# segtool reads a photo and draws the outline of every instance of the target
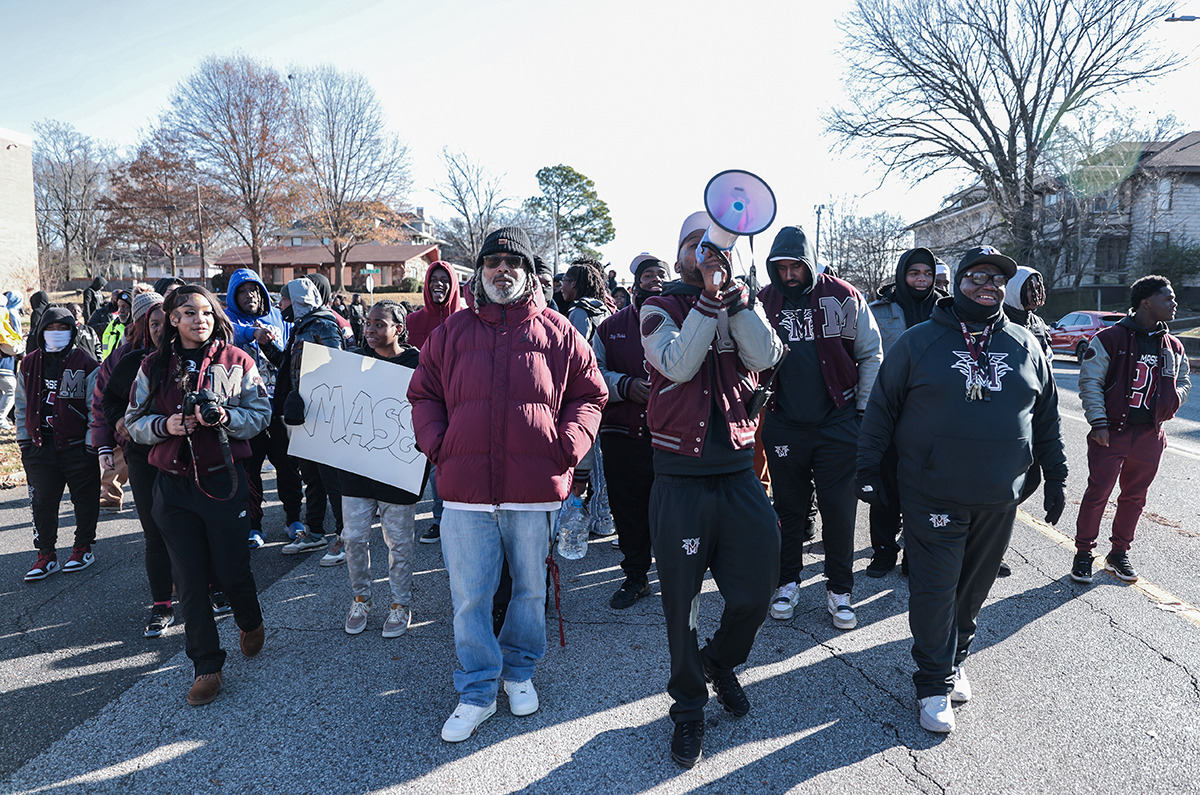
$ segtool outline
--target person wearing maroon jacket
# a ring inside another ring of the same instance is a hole
[[[408,343],[419,349],[423,346],[430,333],[444,322],[450,315],[464,308],[465,303],[460,293],[458,276],[451,264],[440,260],[431,264],[426,272],[423,291],[424,307],[414,311],[407,317]],[[437,491],[436,478],[436,469],[432,469],[429,478],[429,486],[433,501],[433,521],[420,537],[420,543],[437,543],[440,538],[440,525],[444,507]]]
[[[1139,576],[1127,558],[1138,520],[1145,505],[1148,488],[1155,478],[1166,441],[1163,423],[1172,418],[1190,392],[1189,362],[1181,341],[1167,332],[1167,323],[1175,317],[1175,295],[1168,279],[1152,275],[1137,280],[1130,287],[1131,314],[1093,337],[1080,365],[1079,393],[1090,429],[1087,438],[1089,476],[1078,514],[1075,541],[1076,553],[1070,577],[1078,583],[1092,582],[1092,554],[1110,495],[1119,478],[1121,490],[1112,524],[1111,547],[1104,568],[1125,582],[1136,582]]]
[[[646,299],[661,293],[667,272],[666,263],[647,253],[636,256],[629,268],[634,276],[633,303],[600,323],[592,340],[599,368],[608,386],[608,399],[600,426],[600,442],[609,495],[609,501],[623,558],[621,565],[626,579],[610,600],[610,607],[624,610],[651,593],[648,576],[652,556],[648,513],[651,486],[654,480],[653,455],[646,418],[646,406],[649,396],[649,374],[639,332],[639,312]]]
[[[547,308],[534,269],[534,256],[525,230],[509,226],[492,232],[485,240],[474,269],[472,310],[453,314],[427,338],[408,391],[418,446],[438,469],[440,493],[445,501],[441,543],[453,597],[455,642],[459,665],[453,679],[461,701],[441,729],[443,741],[465,741],[496,709],[497,692],[502,679],[513,715],[530,715],[540,706],[532,681],[535,664],[545,653],[546,566],[553,515],[570,491],[573,468],[594,443],[607,393],[592,351],[564,317]],[[492,603],[506,559],[513,579],[513,593],[498,637],[493,633]]]

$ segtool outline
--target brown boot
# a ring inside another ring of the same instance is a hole
[[[201,674],[196,677],[187,697],[188,704],[192,706],[198,706],[210,703],[217,697],[222,685],[222,675],[219,671],[211,674]]]
[[[265,637],[265,630],[264,625],[260,623],[259,627],[250,631],[239,630],[240,636],[240,649],[244,656],[249,658],[257,655],[261,650],[263,646]]]

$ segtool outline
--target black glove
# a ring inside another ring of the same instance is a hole
[[[727,313],[731,316],[744,309],[748,308],[749,295],[749,291],[745,284],[735,280],[725,293],[722,299],[723,306],[727,309]]]
[[[305,421],[305,408],[303,399],[299,393],[293,390],[286,396],[283,408],[283,420],[285,424],[293,426],[303,425]]]
[[[857,477],[857,495],[859,500],[877,507],[887,507],[888,501],[883,486],[882,480],[878,474],[859,473]]]
[[[1046,512],[1045,520],[1048,524],[1056,525],[1062,514],[1065,506],[1065,484],[1061,481],[1048,481],[1043,485],[1044,501],[1044,508]]]

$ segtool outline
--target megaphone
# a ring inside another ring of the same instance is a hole
[[[700,243],[698,251],[706,247],[720,252],[728,263],[728,256],[736,242],[738,236],[757,234],[767,229],[774,220],[777,209],[775,197],[769,186],[758,176],[743,170],[726,170],[715,175],[707,184],[704,197],[704,205],[712,221]],[[697,258],[703,259],[702,252]]]

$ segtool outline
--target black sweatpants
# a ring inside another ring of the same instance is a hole
[[[657,475],[650,496],[650,529],[664,607],[671,664],[668,692],[674,702],[669,711],[674,722],[702,719],[708,695],[701,658],[718,674],[726,674],[747,660],[758,630],[767,614],[779,560],[779,534],[775,514],[755,473],[750,468],[733,474],[704,477]],[[697,626],[701,588],[707,570],[711,571],[725,604],[719,627],[702,651],[698,648]]]
[[[161,532],[154,518],[154,486],[159,470],[148,462],[147,448],[132,444],[126,444],[124,451],[129,473],[129,480],[143,533],[145,545],[145,568],[153,602],[171,602],[173,581],[170,556]]]
[[[300,473],[304,482],[305,508],[305,523],[312,534],[319,535],[324,533],[324,522],[326,515],[326,499],[332,509],[335,523],[335,531],[340,535],[343,525],[342,519],[340,486],[336,468],[303,459],[294,459],[298,464]]]
[[[853,573],[854,536],[857,501],[855,491],[858,421],[856,415],[836,424],[811,428],[798,428],[784,425],[768,414],[764,421],[763,440],[771,476],[775,507],[781,526],[781,552],[777,586],[799,581],[803,565],[804,534],[815,486],[817,506],[821,516],[821,532],[825,555],[824,566],[828,590],[840,594],[852,594],[854,580]]]
[[[211,498],[200,492],[191,478],[159,472],[154,485],[154,518],[161,530],[171,558],[186,634],[185,652],[193,662],[196,676],[222,670],[227,653],[221,648],[209,598],[210,577],[215,577],[217,587],[224,592],[232,608],[236,624],[241,630],[250,631],[262,624],[262,615],[250,563],[245,519],[240,517],[247,503],[248,485],[241,462],[236,465],[238,487],[233,497],[226,501]],[[209,494],[224,497],[230,486],[228,473],[222,471],[201,477],[201,484]]]
[[[872,504],[869,509],[870,539],[874,554],[887,553],[897,554],[900,549],[897,539],[901,529],[902,514],[898,483],[898,452],[894,445],[889,445],[881,457],[879,473],[882,484],[884,498],[887,504],[883,506]]]
[[[652,548],[650,537],[649,506],[651,489],[654,480],[653,455],[649,437],[639,439],[616,433],[601,433],[600,438],[604,469],[608,487],[609,502],[623,558],[621,567],[626,577],[632,579],[646,578],[651,564]]]
[[[31,446],[21,454],[31,500],[35,548],[40,552],[53,553],[57,547],[59,511],[65,488],[69,488],[76,521],[74,546],[91,545],[95,542],[99,510],[100,484],[100,468],[97,454],[88,452],[83,444],[61,451],[55,450],[52,441],[46,440],[41,447]]]
[[[975,634],[977,616],[997,576],[1000,563],[1011,537],[1017,507],[996,511],[968,511],[925,504],[909,497],[903,504],[906,540],[905,553],[909,563],[909,621],[913,639],[912,655],[919,668],[913,676],[918,698],[949,694],[952,689],[953,668],[965,661]]]
[[[261,533],[263,513],[262,505],[264,500],[261,472],[264,460],[270,460],[275,469],[277,494],[285,510],[285,521],[288,525],[301,519],[302,486],[297,460],[287,454],[289,440],[285,424],[280,416],[273,416],[269,426],[250,440],[251,454],[245,463],[250,490],[248,511],[251,527]]]

